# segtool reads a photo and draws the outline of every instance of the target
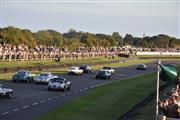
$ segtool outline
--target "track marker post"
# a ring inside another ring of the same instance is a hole
[[[155,118],[156,116],[155,120],[158,120],[159,106],[158,108],[159,96],[159,80],[160,70],[160,66],[161,62],[162,61],[158,60],[157,73],[157,82],[156,95],[156,114]]]

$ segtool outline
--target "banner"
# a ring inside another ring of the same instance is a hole
[[[165,64],[167,65],[160,65],[160,69],[161,67],[160,72],[160,79],[167,82],[169,81],[173,81],[177,80],[177,74],[178,76],[176,68],[173,66],[169,64]]]

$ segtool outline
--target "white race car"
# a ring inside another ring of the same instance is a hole
[[[80,67],[71,67],[68,73],[68,75],[72,74],[79,75],[83,73],[83,70],[81,69],[78,68]]]
[[[58,77],[56,78],[51,79],[48,85],[48,89],[49,91],[52,90],[62,90],[64,92],[66,90],[70,90],[71,86],[71,82],[66,80],[65,78]]]
[[[106,70],[110,72],[108,73],[114,74],[115,72],[115,70],[113,68],[109,67],[104,67],[100,70]]]
[[[13,90],[9,88],[3,88],[1,84],[0,86],[0,96],[4,96],[8,98],[10,97],[11,94],[12,96]]]
[[[57,77],[57,76],[54,75],[48,72],[43,72],[45,73],[42,73],[34,77],[34,82],[37,83],[49,83],[50,79]]]

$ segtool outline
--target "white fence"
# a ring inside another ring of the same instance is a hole
[[[165,55],[176,56],[180,56],[180,52],[136,52],[136,55]]]

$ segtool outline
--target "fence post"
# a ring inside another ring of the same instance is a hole
[[[32,70],[32,66],[29,66],[29,70],[31,71]]]
[[[5,67],[4,70],[5,74],[7,71],[7,67]]]
[[[41,66],[38,66],[38,70],[41,71],[42,70]]]

